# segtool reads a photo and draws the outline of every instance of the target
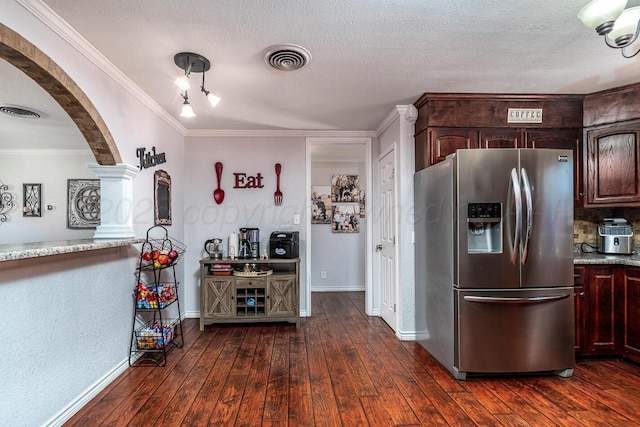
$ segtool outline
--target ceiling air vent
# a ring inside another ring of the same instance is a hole
[[[43,117],[40,113],[24,108],[12,106],[2,105],[4,106],[0,106],[0,112],[16,117],[33,119],[37,119]]]
[[[309,51],[303,47],[291,44],[281,44],[269,47],[264,52],[264,58],[266,63],[271,67],[277,70],[284,71],[289,71],[298,70],[306,66],[311,61],[311,55]]]

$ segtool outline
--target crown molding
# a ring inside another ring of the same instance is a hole
[[[259,137],[266,138],[305,138],[309,137],[324,138],[371,138],[376,136],[376,133],[372,131],[323,131],[317,130],[313,131],[305,130],[220,130],[198,129],[196,130],[186,130],[185,137],[236,137],[240,138],[244,137],[251,138]]]
[[[380,136],[395,120],[402,117],[403,118],[412,124],[414,124],[417,119],[418,111],[415,106],[411,105],[396,105],[383,120],[377,127],[375,132],[376,136]]]
[[[147,94],[143,91],[124,74],[79,33],[58,15],[47,5],[40,0],[17,0],[15,1],[23,7],[47,27],[59,36],[72,47],[96,66],[144,105],[163,120],[175,130],[184,136],[186,132],[186,128],[178,121],[169,114]]]

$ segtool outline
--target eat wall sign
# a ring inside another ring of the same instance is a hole
[[[233,173],[234,177],[234,188],[263,188],[264,184],[262,182],[263,177],[260,172],[255,175],[250,175],[246,173],[241,172]]]

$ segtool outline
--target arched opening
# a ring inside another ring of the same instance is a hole
[[[2,24],[0,24],[0,57],[22,71],[37,83],[54,98],[67,113],[85,138],[98,164],[107,166],[121,163],[121,158],[119,152],[107,127],[96,109],[86,95],[66,73],[50,58],[20,35]]]

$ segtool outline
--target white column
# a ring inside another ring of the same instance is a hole
[[[105,166],[93,163],[85,165],[96,174],[100,180],[101,205],[100,224],[96,229],[94,239],[107,239],[130,238],[135,237],[133,226],[133,209],[134,205],[133,194],[133,177],[138,173],[138,168],[127,164],[118,164],[111,166]]]

